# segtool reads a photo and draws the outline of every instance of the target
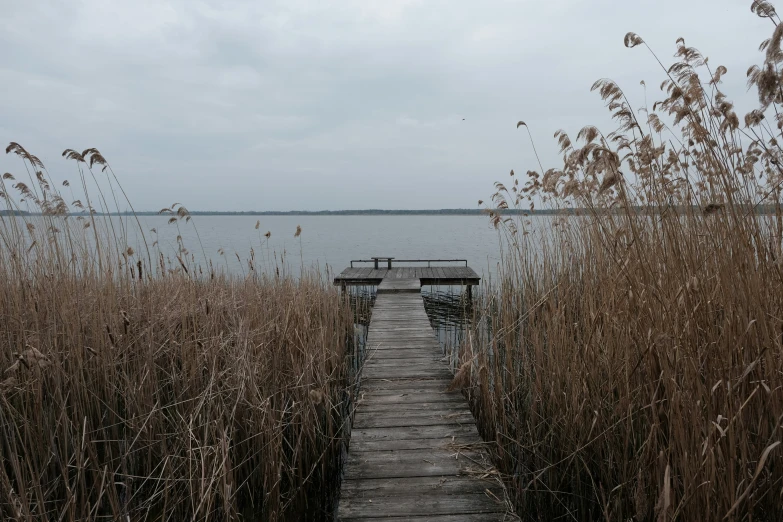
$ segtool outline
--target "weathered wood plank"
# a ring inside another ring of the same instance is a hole
[[[410,349],[402,348],[395,350],[378,350],[368,355],[373,359],[373,364],[377,366],[389,366],[393,367],[398,365],[404,361],[431,361],[440,365],[449,361],[438,351],[419,348]]]
[[[399,364],[375,365],[371,360],[363,367],[363,377],[368,378],[372,375],[378,378],[384,378],[392,380],[401,379],[409,379],[419,377],[438,377],[444,380],[444,389],[452,377],[452,376],[445,363],[434,363],[426,359],[414,359],[409,361],[399,360]]]
[[[404,389],[392,389],[374,388],[371,383],[363,387],[360,392],[360,396],[368,401],[373,401],[377,407],[383,403],[413,405],[420,403],[451,402],[466,403],[464,397],[458,393],[444,393],[444,388],[440,386],[434,387],[414,386]]]
[[[389,358],[383,357],[383,353],[394,352],[394,350],[382,350],[382,351],[369,354],[368,356],[371,360],[365,364],[374,368],[383,368],[392,371],[396,368],[430,368],[434,370],[439,368],[443,368],[443,364],[447,362],[440,354],[433,353],[431,356],[399,359],[391,357]],[[393,378],[391,372],[388,378]]]
[[[400,415],[404,415],[410,412],[427,411],[431,411],[436,408],[451,408],[453,412],[464,411],[467,409],[467,404],[463,401],[453,400],[445,401],[441,400],[437,401],[427,401],[396,403],[371,397],[363,397],[357,403],[357,407],[371,409],[376,412],[394,412]]]
[[[377,290],[378,294],[385,293],[420,293],[421,289],[421,284],[419,278],[404,278],[392,279],[384,278]]]
[[[495,484],[495,480],[476,480],[471,477],[462,476],[460,477],[430,477],[388,478],[345,481],[340,489],[344,493],[349,493],[360,498],[369,498],[373,495],[380,497],[393,495],[398,493],[403,494],[413,491],[425,491],[429,494],[438,494],[439,492],[451,495],[456,494],[466,494],[483,492]]]
[[[397,517],[362,517],[342,518],[338,519],[353,522],[401,522],[404,520],[406,522],[498,522],[506,520],[503,514],[493,513],[470,513],[472,514],[449,515],[433,515]]]
[[[351,435],[351,440],[357,439],[375,441],[387,441],[432,438],[437,439],[460,440],[464,437],[477,435],[478,431],[475,425],[465,424],[441,424],[439,425],[417,426],[411,426],[403,432],[386,428],[353,428]]]
[[[362,376],[363,379],[381,379],[418,378],[430,376],[435,376],[446,377],[451,375],[445,368],[442,372],[434,374],[428,368],[418,367],[412,367],[404,368],[394,371],[390,371],[386,368],[379,368],[375,369],[371,367],[365,367]]]
[[[379,426],[378,422],[395,421],[395,426],[451,424],[460,424],[465,418],[472,419],[472,415],[465,404],[449,403],[431,403],[430,407],[425,409],[419,407],[407,408],[401,406],[393,407],[387,404],[382,408],[373,406],[372,402],[365,402],[366,408],[361,408],[356,412],[355,422],[356,426],[374,427]],[[417,424],[418,420],[425,421]],[[406,425],[406,420],[410,423]]]
[[[352,441],[350,445],[350,451],[354,452],[369,451],[378,451],[427,449],[431,450],[448,449],[448,445],[451,444],[451,439],[404,439],[400,440],[383,440],[379,441],[361,440]],[[476,433],[475,436],[467,435],[460,436],[460,444],[469,447],[482,448],[487,446]]]
[[[499,501],[483,491],[478,493],[467,493],[447,495],[442,494],[420,495],[412,494],[360,499],[352,499],[341,504],[342,520],[349,520],[353,518],[369,517],[380,514],[393,517],[404,517],[405,521],[411,516],[453,515],[455,512],[465,514],[498,513],[502,506]]]
[[[470,411],[461,411],[463,412],[442,413],[436,416],[425,414],[415,414],[419,412],[393,412],[386,414],[376,412],[372,414],[357,414],[354,420],[354,428],[359,429],[382,428],[395,428],[399,435],[403,434],[413,427],[446,425],[451,426],[473,425],[474,420]]]
[[[362,383],[361,390],[367,395],[402,395],[401,399],[405,401],[411,400],[413,395],[436,394],[446,398],[463,398],[460,392],[446,392],[447,381],[439,378],[435,379],[428,377],[416,379],[380,380],[364,383]]]
[[[352,480],[379,478],[394,478],[440,476],[457,476],[461,474],[476,473],[489,471],[491,467],[482,458],[483,452],[470,452],[450,451],[444,448],[439,451],[435,451],[431,449],[415,450],[359,452],[350,452],[347,465],[345,479]]]

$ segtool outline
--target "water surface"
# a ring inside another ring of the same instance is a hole
[[[252,247],[259,265],[274,266],[275,256],[284,255],[286,262],[293,268],[316,266],[339,273],[354,259],[367,259],[372,256],[393,256],[399,259],[467,259],[469,265],[480,275],[492,272],[500,258],[499,234],[484,216],[196,216],[188,223],[168,224],[168,216],[141,216],[141,220],[146,230],[156,229],[153,236],[164,255],[174,255],[178,249],[178,234],[199,263],[204,256],[233,273],[240,273],[247,268],[247,261]],[[298,238],[293,237],[298,225],[302,231]],[[268,231],[272,234],[269,239],[264,236]]]

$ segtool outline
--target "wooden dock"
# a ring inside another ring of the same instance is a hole
[[[361,390],[353,423],[347,464],[342,484],[338,515],[340,521],[484,522],[504,520],[506,509],[501,488],[478,433],[466,401],[460,392],[445,392],[452,377],[427,316],[420,291],[422,279],[415,277],[386,277],[380,283],[367,338],[367,358],[362,373]]]

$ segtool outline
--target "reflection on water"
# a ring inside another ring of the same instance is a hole
[[[458,365],[459,348],[463,343],[473,308],[473,300],[469,298],[465,287],[455,286],[432,286],[422,292],[425,308],[443,353],[448,359],[451,369],[455,370]]]

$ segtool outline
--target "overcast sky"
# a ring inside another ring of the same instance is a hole
[[[643,104],[642,79],[649,85],[648,100],[657,99],[663,72],[643,48],[626,49],[622,42],[626,31],[637,31],[668,65],[678,36],[702,50],[713,66],[726,65],[725,89],[744,111],[753,108],[756,100],[745,88],[745,69],[762,60],[757,45],[771,34],[771,24],[750,13],[750,0],[340,0],[184,0],[180,1],[38,0],[0,0],[0,140],[17,141],[42,159],[56,181],[73,176],[75,166],[59,157],[63,149],[97,147],[109,159],[138,210],[155,210],[178,200],[192,210],[263,210],[373,208],[470,208],[492,192],[492,182],[507,179],[510,168],[522,172],[537,167],[525,133],[514,126],[520,118],[529,124],[546,168],[560,163],[552,135],[560,127],[574,134],[586,123],[614,129],[599,98],[588,90],[595,79],[608,76],[621,83],[634,103]],[[0,171],[21,172],[18,158],[0,157]]]

